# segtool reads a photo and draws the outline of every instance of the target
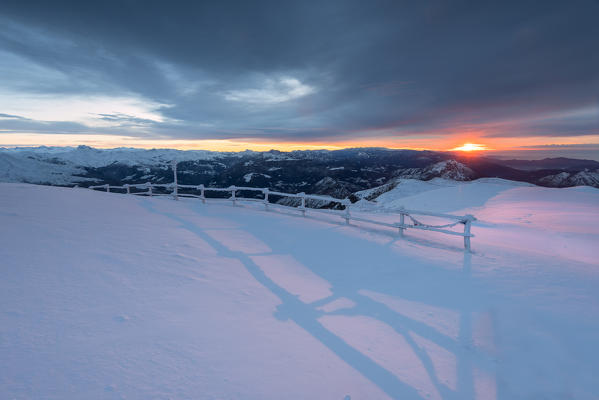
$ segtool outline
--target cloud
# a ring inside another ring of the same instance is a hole
[[[481,129],[485,131],[484,137],[510,137],[543,136],[549,137],[558,136],[582,136],[599,135],[599,105],[590,105],[570,110],[570,109],[555,110],[548,112],[541,112],[518,118],[500,120],[481,126]]]
[[[115,97],[98,95],[94,96],[73,95],[41,94],[5,92],[0,94],[0,109],[7,114],[30,120],[49,122],[69,121],[92,127],[121,126],[122,116],[126,117],[130,122],[134,120],[156,123],[166,122],[167,118],[162,115],[160,110],[169,106],[134,96]],[[121,116],[120,118],[106,118],[110,116]]]
[[[0,121],[1,119],[8,120],[26,120],[28,119],[20,116],[8,114],[2,113],[0,113]]]
[[[311,2],[256,1],[252,2],[163,2],[148,0],[142,7],[134,2],[86,2],[59,0],[51,2],[33,0],[26,3],[6,2],[0,21],[0,112],[31,120],[0,119],[0,131],[28,124],[30,129],[89,132],[91,128],[115,135],[128,134],[168,137],[175,139],[232,139],[284,141],[396,138],[411,136],[438,137],[478,131],[491,137],[558,137],[594,134],[599,124],[593,114],[567,112],[596,108],[599,94],[599,53],[595,50],[599,27],[595,20],[599,5],[586,0],[544,2],[541,8],[534,2],[425,2],[332,0],[317,6]]]
[[[599,143],[578,143],[574,144],[554,144],[536,145],[518,146],[517,149],[537,149],[558,150],[570,149],[573,150],[595,150],[599,151]]]
[[[254,88],[239,90],[231,90],[223,94],[224,98],[229,101],[253,104],[274,104],[281,103],[300,98],[316,92],[314,87],[304,84],[295,78],[286,77],[275,79],[265,79],[261,88]]]

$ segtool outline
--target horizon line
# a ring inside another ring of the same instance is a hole
[[[310,146],[314,148],[300,148],[288,149],[272,148],[261,150],[247,148],[223,150],[199,148],[155,147],[133,146],[96,146],[87,144],[69,145],[14,144],[8,145],[0,144],[0,149],[26,150],[31,149],[51,148],[75,149],[83,147],[99,150],[117,150],[121,149],[149,151],[156,150],[172,150],[185,152],[190,151],[200,151],[214,153],[242,153],[246,152],[263,153],[275,151],[285,153],[297,151],[334,151],[349,150],[372,149],[402,151],[423,151],[454,154],[466,157],[486,156],[503,158],[512,157],[545,153],[543,158],[534,157],[534,159],[557,158],[570,158],[599,161],[599,157],[577,157],[554,154],[549,153],[576,152],[593,152],[595,145],[599,150],[599,144],[590,143],[588,144],[545,145],[534,148],[489,149],[489,148],[466,151],[453,149],[444,149],[440,150],[427,148],[372,146],[324,146],[320,147],[316,145]]]

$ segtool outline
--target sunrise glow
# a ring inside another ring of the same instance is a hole
[[[462,146],[456,147],[450,150],[457,151],[463,151],[467,152],[474,151],[480,151],[489,149],[484,145],[482,144],[464,143]]]

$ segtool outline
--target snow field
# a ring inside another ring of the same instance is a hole
[[[598,391],[599,353],[595,338],[599,332],[597,251],[599,190],[498,186],[496,182],[478,182],[480,197],[464,196],[457,200],[464,187],[452,186],[402,197],[406,207],[421,208],[425,199],[432,209],[441,189],[453,209],[430,210],[474,214],[481,220],[474,227],[473,254],[463,253],[460,238],[409,230],[403,240],[392,230],[344,225],[343,220],[319,214],[308,218],[264,211],[257,205],[202,204],[198,201],[143,198],[84,190],[0,183],[0,364],[0,398],[89,399],[388,399],[593,398]],[[394,218],[380,211],[380,218]]]

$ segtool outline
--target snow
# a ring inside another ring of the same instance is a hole
[[[599,170],[592,171],[586,170],[575,173],[567,172],[562,172],[557,174],[544,177],[539,180],[543,184],[554,187],[573,186],[584,186],[582,185],[599,187]]]
[[[69,163],[64,164],[53,162],[49,160],[41,161],[33,156],[22,157],[8,152],[4,154],[0,151],[0,181],[5,182],[23,182],[50,183],[58,185],[67,184],[71,184],[74,182],[93,181],[93,179],[74,176],[80,174],[86,174],[82,168]]]
[[[449,179],[457,181],[470,181],[475,175],[473,170],[461,163],[454,160],[446,160],[428,166],[424,168],[408,168],[398,171],[399,175],[404,178],[428,180],[436,177],[438,178]]]
[[[531,184],[494,178],[485,178],[467,182],[458,182],[437,178],[430,181],[421,181],[409,179],[401,179],[395,188],[381,195],[374,201],[361,200],[351,207],[357,213],[380,213],[384,216],[378,220],[397,220],[389,215],[401,207],[460,215],[473,214],[479,219],[474,225],[476,238],[472,239],[475,246],[481,243],[504,247],[523,252],[549,253],[579,261],[591,263],[596,262],[598,253],[593,243],[599,241],[599,236],[592,234],[599,229],[599,189],[588,187],[563,188],[559,189],[539,187]]]
[[[361,202],[357,208],[393,210],[403,206],[407,208],[440,212],[450,212],[455,211],[476,205],[481,205],[494,195],[510,188],[526,186],[534,186],[530,184],[494,178],[485,178],[472,181],[461,182],[439,178],[435,178],[428,181],[413,179],[397,179],[398,185],[376,198],[376,203]],[[359,193],[368,194],[378,188],[373,188]]]
[[[243,178],[246,183],[250,183],[251,182],[253,178],[257,177],[261,177],[259,176],[269,179],[272,177],[270,175],[259,173],[253,172],[244,175]]]
[[[229,203],[137,197],[89,190],[0,183],[0,398],[89,399],[396,399],[594,398],[598,392],[599,350],[596,339],[599,328],[599,274],[596,245],[599,241],[599,190],[591,188],[549,189],[492,179],[461,183],[438,180],[423,184],[407,181],[377,199],[369,212],[393,221],[391,204],[461,214],[470,212],[479,218],[472,229],[474,254],[464,253],[456,238],[430,232],[408,231],[403,240],[392,230],[358,225],[346,226],[341,218],[318,214],[304,218],[291,212],[264,211],[259,204],[250,203],[235,207]]]
[[[78,166],[91,167],[100,167],[116,163],[120,163],[128,165],[145,165],[168,164],[173,160],[180,162],[194,160],[214,160],[224,156],[243,156],[243,152],[237,153],[217,152],[198,150],[152,149],[148,150],[135,148],[98,149],[87,146],[69,147],[47,147],[43,146],[28,148],[0,148],[0,156],[10,155],[20,159],[31,157],[41,160],[57,159],[63,162]]]

